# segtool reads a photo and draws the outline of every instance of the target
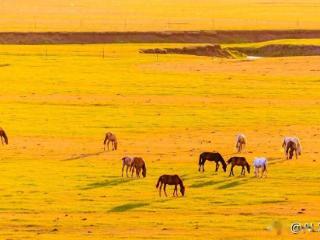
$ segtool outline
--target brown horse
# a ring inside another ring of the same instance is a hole
[[[250,173],[250,166],[249,164],[244,157],[231,157],[227,162],[227,164],[231,164],[231,168],[229,176],[234,176],[233,168],[236,166],[241,166],[242,168],[241,175],[245,176],[245,166],[247,169],[248,173]]]
[[[224,160],[220,153],[216,152],[204,152],[200,154],[199,159],[199,166],[198,171],[201,171],[201,168],[203,173],[204,171],[204,165],[206,161],[214,161],[216,164],[216,173],[218,170],[220,165],[218,164],[221,163],[222,165],[222,169],[223,167],[224,172],[226,172],[227,165]]]
[[[132,161],[130,170],[132,173],[132,178],[134,173],[134,168],[136,171],[136,176],[139,177],[140,177],[140,172],[142,169],[142,173],[143,177],[146,177],[146,165],[144,161],[141,157],[134,157]]]
[[[238,134],[236,138],[236,147],[239,154],[243,149],[245,145],[246,147],[246,138],[244,134]]]
[[[107,142],[108,151],[109,149],[109,144],[111,141],[112,145],[112,150],[117,150],[117,145],[118,145],[116,136],[112,133],[111,132],[107,132],[104,140],[104,149],[105,151],[105,146]]]
[[[184,196],[185,190],[185,188],[182,181],[178,175],[164,175],[160,176],[157,183],[156,188],[159,188],[159,194],[161,198],[161,193],[162,187],[164,184],[164,188],[163,188],[166,198],[167,196],[166,189],[166,185],[175,185],[173,196],[179,197],[178,196],[177,185],[180,185],[180,191],[182,195],[183,196]]]
[[[8,138],[5,132],[1,127],[0,130],[0,136],[2,144],[2,145],[7,144],[8,144]]]
[[[292,159],[293,155],[294,151],[295,153],[296,159],[298,158],[297,149],[297,144],[293,141],[289,141],[286,146],[286,153],[287,159]]]

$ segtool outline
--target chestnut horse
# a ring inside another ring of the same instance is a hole
[[[287,157],[286,149],[287,151],[287,146],[290,141],[295,143],[296,145],[296,153],[299,155],[301,155],[302,149],[300,141],[298,137],[285,137],[282,144],[282,147],[285,151]]]
[[[108,151],[109,149],[109,144],[111,141],[112,145],[112,150],[117,150],[117,145],[118,145],[116,136],[112,133],[111,132],[107,132],[104,140],[104,149],[105,151],[105,146],[107,142]]]
[[[293,152],[295,152],[296,159],[298,158],[297,149],[297,144],[293,141],[289,141],[286,145],[286,155],[287,159],[292,159],[293,155]]]
[[[246,144],[247,140],[246,142],[246,138],[244,134],[238,134],[236,137],[236,147],[239,154],[243,149]]]
[[[250,166],[244,157],[231,157],[227,162],[227,164],[231,164],[231,168],[229,176],[234,176],[233,168],[236,166],[241,166],[242,168],[241,175],[245,176],[245,166],[247,169],[248,173],[250,173]]]
[[[1,127],[0,130],[0,136],[2,144],[2,145],[7,144],[8,144],[8,138],[5,132]]]
[[[156,188],[159,188],[159,194],[161,198],[162,185],[166,198],[167,196],[166,189],[166,185],[175,185],[173,196],[179,197],[178,196],[177,185],[180,185],[180,191],[182,195],[183,196],[184,196],[185,190],[185,188],[181,179],[178,175],[164,175],[160,176],[157,183]]]
[[[132,172],[132,176],[133,178],[134,170],[136,170],[136,176],[139,177],[140,177],[140,172],[142,169],[142,173],[143,177],[146,177],[146,165],[144,161],[141,157],[134,157],[132,161],[130,171]]]
[[[218,171],[219,167],[219,163],[221,163],[223,168],[224,172],[226,172],[227,165],[224,160],[220,153],[216,152],[204,152],[200,154],[199,159],[199,168],[198,170],[200,171],[202,166],[202,172],[204,172],[204,165],[206,161],[214,161],[216,164],[216,172]]]

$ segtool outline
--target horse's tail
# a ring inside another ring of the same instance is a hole
[[[156,188],[158,188],[160,184],[162,176],[160,176],[156,185]]]
[[[142,167],[142,173],[143,177],[146,177],[146,171],[147,171],[145,163],[144,163]]]
[[[6,144],[8,145],[8,138],[4,130],[2,130],[2,135]]]

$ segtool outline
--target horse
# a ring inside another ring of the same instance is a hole
[[[296,149],[297,149],[296,153],[299,155],[301,155],[302,151],[302,147],[300,141],[298,137],[292,136],[294,137],[285,137],[282,144],[282,148],[284,149],[286,156],[287,156],[286,152],[288,143],[291,141],[295,143],[296,145]]]
[[[111,141],[112,145],[112,150],[117,150],[117,146],[118,144],[116,136],[112,133],[111,132],[107,132],[104,140],[104,152],[105,150],[105,146],[107,142],[108,151],[109,149],[109,144]]]
[[[166,185],[175,185],[173,196],[179,197],[178,196],[177,185],[180,185],[180,191],[182,195],[183,196],[184,196],[185,190],[185,188],[181,179],[178,175],[163,175],[161,176],[160,176],[157,183],[156,188],[159,188],[159,195],[161,198],[161,194],[162,186],[164,185],[163,189],[166,197],[167,197],[166,189]]]
[[[136,170],[136,176],[139,177],[140,177],[140,172],[142,169],[142,173],[143,177],[146,177],[146,165],[144,161],[141,157],[134,157],[131,164],[130,170],[132,173],[131,177],[132,176],[133,178],[134,170],[135,168]]]
[[[5,132],[1,127],[0,130],[0,136],[2,144],[2,145],[7,144],[8,146],[8,138]]]
[[[128,178],[128,171],[129,167],[131,170],[131,165],[133,161],[133,158],[126,156],[127,157],[123,157],[122,160],[122,176],[123,178],[123,174],[125,166],[126,166],[126,175]]]
[[[241,175],[245,176],[245,166],[247,169],[248,173],[250,173],[250,166],[244,157],[231,157],[227,162],[228,165],[231,164],[231,168],[230,172],[229,177],[232,176],[234,176],[233,168],[236,166],[241,166],[242,168]]]
[[[255,176],[258,177],[259,177],[259,171],[260,167],[262,169],[261,178],[265,175],[266,177],[267,171],[267,159],[264,157],[258,157],[254,159],[253,164],[255,170],[254,173],[255,171]]]
[[[293,152],[295,152],[296,159],[298,158],[297,149],[297,144],[293,141],[289,141],[286,145],[286,158],[288,159],[292,159],[293,155]]]
[[[241,152],[246,144],[247,140],[246,141],[246,136],[243,134],[238,134],[236,137],[236,148],[239,154]]]
[[[201,169],[201,165],[202,167],[202,172],[204,172],[204,165],[207,160],[210,161],[214,161],[216,164],[216,173],[218,170],[220,165],[218,164],[221,163],[223,168],[224,172],[226,172],[227,165],[224,160],[220,153],[216,152],[204,152],[200,154],[199,159],[199,172]]]

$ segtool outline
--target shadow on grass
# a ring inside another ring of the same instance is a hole
[[[245,183],[249,180],[247,179],[243,179],[245,180],[237,180],[223,185],[218,187],[217,189],[227,189],[236,187]]]
[[[124,212],[129,211],[134,209],[139,208],[150,205],[149,203],[128,203],[126,204],[120,205],[113,208],[108,211],[111,212]]]
[[[89,153],[81,154],[77,156],[72,157],[65,159],[61,160],[64,161],[68,161],[77,160],[90,157],[95,156],[102,155],[100,154],[104,153],[104,151],[100,151],[100,152],[93,153]]]
[[[81,188],[83,190],[88,190],[98,188],[106,187],[115,186],[126,183],[130,181],[132,181],[135,179],[121,178],[115,178],[117,179],[108,180],[108,179],[103,181],[91,183],[89,184],[85,187]]]
[[[190,184],[190,188],[199,188],[208,186],[215,185],[221,183],[223,183],[229,180],[214,181],[211,180],[209,181],[199,183],[195,183],[191,185]]]

